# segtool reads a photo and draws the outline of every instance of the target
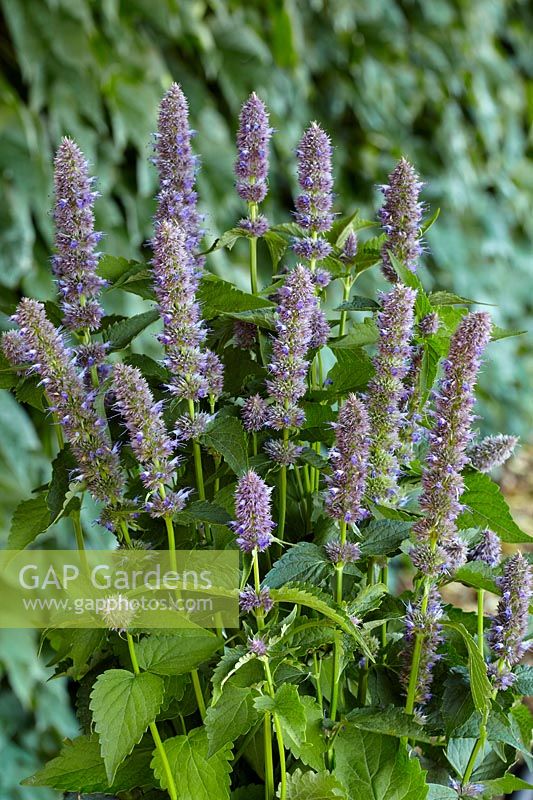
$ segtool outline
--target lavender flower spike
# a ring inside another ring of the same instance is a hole
[[[432,586],[425,613],[422,607],[422,597],[413,607],[410,603],[407,608],[405,637],[408,644],[403,654],[404,668],[401,677],[402,684],[407,691],[411,675],[413,649],[418,635],[423,637],[423,645],[419,664],[418,679],[415,697],[415,703],[421,705],[427,703],[431,698],[432,671],[435,665],[441,657],[437,652],[439,646],[443,639],[441,621],[443,610],[440,596],[436,589]]]
[[[474,388],[481,361],[482,354],[490,338],[491,330],[491,317],[485,312],[469,313],[462,319],[451,340],[448,358],[443,361],[443,373],[435,400],[434,425],[429,434],[429,445],[426,463],[422,476],[422,493],[419,501],[424,516],[413,527],[418,543],[413,553],[413,562],[426,575],[435,577],[449,568],[447,551],[456,549],[457,531],[455,522],[462,509],[459,499],[463,491],[464,482],[461,473],[467,461],[466,451],[471,435],[472,410],[474,403]]]
[[[96,247],[102,235],[94,230],[94,202],[98,195],[93,186],[93,178],[89,177],[87,160],[75,142],[68,138],[63,138],[56,155],[54,165],[55,204],[54,211],[55,235],[55,254],[52,260],[54,273],[57,278],[65,326],[74,332],[82,329],[95,330],[99,328],[103,312],[97,297],[105,283],[96,273],[99,257]]]
[[[273,131],[269,124],[269,117],[267,109],[261,99],[253,92],[242,107],[239,119],[239,126],[237,134],[237,145],[238,155],[235,165],[235,172],[237,180],[237,191],[240,197],[247,202],[253,204],[261,203],[265,199],[268,189],[267,181],[268,175],[268,154],[269,142]]]
[[[146,381],[138,369],[125,364],[117,364],[114,369],[114,379],[113,386],[116,399],[116,407],[121,415],[129,435],[133,451],[143,469],[140,476],[143,483],[152,496],[147,505],[147,510],[154,516],[171,514],[182,509],[189,492],[175,492],[164,489],[172,483],[178,459],[171,458],[174,447],[167,433],[162,413],[162,403],[156,403]]]
[[[485,529],[481,535],[481,539],[477,545],[471,549],[468,555],[468,561],[481,561],[492,567],[497,567],[501,560],[502,550],[500,540],[497,534],[489,529]]]
[[[382,249],[382,270],[385,277],[393,283],[398,282],[398,276],[390,258],[390,253],[411,271],[416,272],[418,259],[422,250],[419,238],[420,234],[419,230],[423,208],[418,199],[422,185],[414,167],[403,157],[389,176],[389,184],[380,188],[386,200],[378,213],[382,226],[388,237]]]
[[[296,212],[295,217],[297,223],[305,230],[307,235],[293,243],[293,248],[300,257],[312,261],[323,260],[331,251],[331,247],[324,239],[320,239],[317,235],[326,232],[331,228],[333,221],[332,207],[333,203],[332,148],[329,135],[314,121],[303,135],[296,151],[298,163],[298,181],[302,191],[295,201]]]
[[[197,195],[194,187],[198,163],[191,146],[191,139],[194,134],[189,125],[189,113],[187,100],[180,86],[174,82],[161,101],[158,119],[158,129],[155,139],[155,163],[159,174],[160,190],[157,198],[156,227],[164,221],[178,221],[184,232],[184,245],[188,254],[194,254],[201,239],[200,216],[197,209]]]
[[[256,433],[264,427],[268,418],[268,408],[264,399],[260,395],[256,394],[245,400],[242,409],[241,414],[245,430],[250,433]]]
[[[382,310],[378,313],[377,320],[379,333],[378,348],[374,361],[375,374],[368,386],[367,408],[370,421],[370,437],[371,441],[369,459],[370,466],[367,491],[371,499],[378,503],[390,502],[397,494],[398,454],[400,447],[400,431],[402,424],[402,415],[400,409],[404,392],[403,382],[409,370],[411,351],[410,343],[412,332],[416,291],[399,283],[389,293],[380,295]]]
[[[242,551],[249,553],[256,549],[261,552],[267,549],[272,541],[272,531],[275,526],[271,514],[271,501],[270,497],[272,490],[259,476],[254,470],[250,470],[240,478],[235,494],[236,521],[231,524],[237,536],[237,544]]]
[[[505,689],[515,681],[510,669],[519,662],[529,647],[523,642],[528,626],[528,611],[533,592],[533,577],[531,569],[527,561],[521,553],[517,553],[505,563],[504,575],[496,581],[502,593],[497,612],[488,635],[489,644],[498,661],[491,669],[494,683],[499,689]]]
[[[272,360],[269,366],[269,371],[272,377],[266,384],[269,395],[274,401],[269,422],[270,426],[279,430],[299,426],[303,420],[303,414],[296,405],[306,392],[306,379],[308,363],[305,357],[309,348],[313,332],[312,327],[313,316],[317,305],[311,272],[299,264],[288,276],[284,285],[279,291],[278,319],[276,323],[277,335],[273,343]]]
[[[468,455],[471,465],[481,472],[487,473],[502,465],[511,457],[518,442],[518,437],[510,435],[499,434],[494,436],[489,436],[469,447],[468,451]]]
[[[13,319],[19,326],[20,347],[18,351],[31,366],[29,371],[39,375],[52,411],[62,426],[78,465],[80,478],[84,479],[91,494],[98,500],[112,505],[117,503],[122,492],[123,480],[120,470],[118,455],[104,434],[105,422],[96,415],[93,406],[93,396],[85,388],[81,377],[73,364],[73,353],[67,346],[62,335],[47,318],[43,304],[25,297],[20,303]]]
[[[364,405],[354,394],[350,394],[339,411],[337,422],[334,423],[335,433],[335,445],[330,452],[330,458],[333,468],[333,475],[327,478],[328,488],[326,498],[326,507],[330,516],[348,523],[355,523],[368,514],[362,507],[362,500],[365,488],[369,453],[369,419]]]
[[[172,374],[170,390],[180,398],[195,400],[207,396],[210,388],[205,373],[205,357],[200,346],[206,336],[200,316],[200,308],[196,298],[196,292],[199,280],[199,273],[186,248],[186,233],[180,225],[174,222],[162,221],[157,228],[153,244],[154,249],[153,270],[154,288],[164,325],[164,331],[160,338],[166,350],[165,364]]]

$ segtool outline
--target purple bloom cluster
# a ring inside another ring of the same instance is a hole
[[[423,434],[423,429],[420,423],[422,418],[419,412],[420,400],[420,381],[424,352],[424,348],[420,345],[413,345],[411,349],[411,357],[408,371],[404,381],[404,393],[399,407],[403,418],[400,432],[401,446],[399,453],[403,463],[410,463],[413,457],[414,447],[420,440]]]
[[[496,581],[502,593],[497,612],[488,634],[488,641],[492,651],[498,659],[497,664],[492,665],[491,672],[495,686],[500,689],[505,689],[515,681],[510,669],[519,662],[528,649],[528,645],[523,641],[528,629],[528,611],[533,591],[533,577],[531,569],[527,561],[521,553],[517,553],[505,563],[503,576]]]
[[[177,221],[184,232],[184,245],[187,252],[191,255],[196,252],[202,235],[200,216],[197,209],[197,194],[195,190],[195,179],[198,166],[198,160],[191,147],[191,139],[195,133],[189,128],[189,113],[187,100],[180,86],[174,82],[162,100],[159,108],[158,129],[155,139],[155,162],[159,175],[160,190],[157,198],[156,227],[163,222]]]
[[[435,312],[431,312],[425,316],[421,319],[418,325],[420,333],[424,336],[429,336],[437,333],[440,325],[440,320],[438,314]]]
[[[369,420],[367,412],[363,404],[354,394],[350,394],[339,410],[337,422],[333,424],[335,431],[335,446],[330,451],[329,457],[333,468],[333,474],[327,478],[328,488],[325,501],[328,513],[334,518],[349,523],[355,523],[368,514],[361,506],[366,482],[369,451]]]
[[[245,400],[242,409],[241,414],[245,430],[250,433],[255,433],[262,429],[266,424],[268,419],[268,407],[265,401],[258,393]]]
[[[435,576],[457,565],[457,550],[458,540],[455,521],[462,509],[460,501],[464,483],[461,472],[467,461],[466,451],[471,434],[472,410],[474,403],[474,388],[481,361],[482,354],[490,338],[491,330],[491,317],[485,312],[469,313],[462,319],[451,340],[448,358],[443,362],[444,370],[435,399],[434,424],[429,434],[429,447],[422,479],[422,493],[419,502],[424,515],[413,527],[418,542],[413,554],[414,564],[427,575]]]
[[[412,272],[416,272],[418,260],[422,250],[419,237],[423,206],[418,200],[422,185],[414,167],[403,157],[389,176],[389,184],[380,187],[385,198],[385,202],[379,212],[379,217],[388,238],[381,251],[383,275],[393,283],[398,282],[398,276],[391,261],[390,253]]]
[[[237,146],[238,154],[235,166],[235,172],[237,180],[237,192],[242,199],[251,204],[261,203],[265,199],[268,189],[268,155],[269,143],[273,130],[269,125],[269,116],[266,107],[254,91],[243,105],[240,113],[237,137]]]
[[[345,564],[354,563],[360,559],[360,549],[356,542],[345,542],[343,543],[339,540],[333,540],[325,544],[324,548],[329,559],[333,564],[337,564],[341,563]]]
[[[268,587],[261,588],[258,594],[251,585],[247,585],[244,590],[240,592],[239,599],[240,608],[244,613],[248,613],[252,611],[256,611],[260,609],[266,614],[273,608],[274,603],[270,595],[270,591]]]
[[[254,470],[250,470],[239,479],[235,494],[236,521],[231,524],[237,536],[237,544],[242,551],[249,553],[256,549],[261,552],[267,549],[272,541],[272,532],[275,526],[271,514],[271,489]]]
[[[189,441],[199,439],[207,430],[209,426],[214,419],[214,415],[202,411],[194,415],[194,420],[187,414],[179,417],[176,422],[176,426],[174,432],[178,445],[182,446]]]
[[[358,239],[357,235],[354,231],[350,231],[348,234],[344,243],[340,257],[344,263],[349,264],[355,260],[358,250]]]
[[[102,235],[94,230],[94,202],[99,193],[94,190],[94,179],[89,176],[87,160],[75,142],[65,137],[59,146],[54,163],[55,204],[54,209],[55,237],[55,254],[52,260],[54,273],[57,278],[65,326],[74,332],[81,329],[98,330],[104,312],[97,297],[105,283],[96,273],[99,257],[96,248]]]
[[[270,458],[274,462],[287,467],[296,463],[303,451],[303,447],[298,445],[291,441],[285,441],[279,440],[270,440],[265,443],[264,450]]]
[[[400,432],[403,422],[401,407],[404,394],[403,382],[410,367],[411,348],[409,343],[412,335],[416,291],[399,283],[389,292],[380,296],[382,308],[377,317],[379,336],[377,353],[374,359],[375,374],[368,386],[367,406],[370,423],[370,436],[371,440],[369,460],[368,496],[376,502],[389,502],[397,495],[398,453],[400,446]]]
[[[481,472],[486,473],[502,465],[511,457],[518,442],[518,437],[510,435],[500,434],[486,437],[479,442],[474,444],[468,448],[468,457],[472,466]]]
[[[288,276],[284,284],[279,291],[278,319],[276,323],[277,335],[273,342],[272,353],[272,360],[268,368],[273,378],[267,382],[267,390],[274,402],[269,421],[270,426],[278,429],[297,427],[303,420],[303,413],[296,405],[305,394],[308,363],[305,357],[308,351],[313,333],[312,324],[313,317],[317,304],[311,272],[299,264]]]
[[[146,509],[154,516],[170,514],[182,509],[189,492],[167,492],[165,488],[172,484],[178,458],[171,458],[174,446],[166,430],[162,412],[162,402],[155,402],[146,380],[138,369],[125,364],[117,364],[114,369],[113,387],[116,400],[115,405],[123,420],[129,435],[132,449],[143,469],[140,476],[144,485],[151,494]]]
[[[450,781],[450,787],[457,793],[458,797],[462,800],[466,798],[475,798],[480,796],[485,790],[485,786],[482,784],[469,782],[464,784],[457,780],[452,778]]]
[[[307,234],[304,238],[294,240],[293,247],[298,256],[311,261],[318,261],[327,257],[331,251],[331,247],[325,240],[318,238],[317,234],[326,232],[331,228],[333,221],[332,207],[333,203],[332,148],[329,135],[314,121],[303,134],[296,152],[298,163],[298,181],[302,191],[295,201],[296,212],[295,217],[297,224],[305,230]]]
[[[501,542],[497,534],[488,528],[481,532],[481,539],[476,546],[471,549],[468,555],[468,561],[482,561],[492,567],[496,567],[500,563],[502,554]]]
[[[421,705],[426,704],[431,698],[431,687],[434,667],[441,657],[437,652],[439,645],[443,641],[441,620],[443,615],[441,598],[437,590],[431,587],[426,609],[423,608],[423,598],[419,599],[415,605],[407,604],[405,640],[407,641],[407,646],[403,653],[404,667],[401,677],[402,684],[406,690],[409,685],[411,672],[413,651],[417,636],[423,637],[423,643],[418,674],[418,683],[416,689],[415,702]]]
[[[267,655],[268,651],[268,646],[264,638],[258,634],[253,637],[249,637],[247,642],[249,650],[249,652],[258,657],[263,657]]]
[[[16,353],[18,357],[23,356],[24,362],[31,364],[29,372],[39,375],[52,411],[63,428],[77,462],[79,470],[78,478],[85,480],[87,487],[96,499],[109,504],[117,503],[122,492],[123,482],[117,453],[108,440],[105,431],[105,422],[97,416],[93,406],[94,395],[87,391],[74,363],[74,354],[67,346],[62,335],[47,318],[43,304],[25,297],[20,303],[13,319],[19,326],[18,332],[10,332],[6,352],[6,358]],[[14,337],[18,335],[18,344],[14,345]]]

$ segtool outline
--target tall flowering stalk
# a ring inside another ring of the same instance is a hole
[[[475,312],[464,316],[451,340],[448,357],[443,364],[444,369],[435,400],[434,424],[429,434],[429,446],[422,478],[423,491],[419,502],[424,515],[413,527],[416,541],[411,560],[422,574],[424,587],[420,608],[422,616],[427,613],[431,587],[443,572],[452,572],[466,560],[466,549],[457,535],[456,520],[461,510],[460,498],[464,484],[461,472],[467,461],[466,451],[471,436],[472,410],[474,403],[474,390],[483,352],[491,335],[491,318],[486,312]],[[412,665],[407,693],[406,710],[412,714],[419,687],[419,669],[425,637],[420,631],[415,638],[412,654]]]
[[[489,529],[482,531],[480,542],[468,553],[468,561],[480,561],[494,568],[500,563],[502,552],[501,544],[498,535]],[[483,658],[484,656],[484,588],[477,588],[478,620],[478,648]]]
[[[61,426],[78,464],[78,478],[84,480],[89,491],[98,501],[111,506],[118,504],[122,493],[123,481],[117,452],[108,439],[105,431],[106,423],[96,413],[93,405],[94,395],[86,389],[74,362],[74,353],[67,345],[63,336],[47,318],[43,304],[24,297],[12,319],[20,327],[17,333],[9,333],[8,346],[4,351],[7,357],[15,353],[30,365],[27,371],[38,375],[49,403],[49,408]],[[13,346],[14,336],[18,337],[17,348]]]
[[[472,466],[481,472],[487,473],[503,465],[512,455],[519,440],[516,436],[502,434],[498,434],[493,436],[488,436],[478,442],[472,444],[468,450],[468,457]]]
[[[417,681],[413,700],[415,704],[424,705],[432,698],[431,689],[434,667],[441,657],[437,652],[439,646],[443,641],[441,620],[443,615],[443,610],[441,598],[436,588],[432,586],[426,600],[420,598],[413,604],[409,603],[407,607],[405,637],[407,642],[407,646],[403,653],[404,663],[404,668],[401,675],[401,682],[405,689],[409,690],[414,651],[417,641],[423,638],[424,646],[419,656]]]
[[[248,204],[248,216],[239,221],[239,226],[247,232],[250,240],[250,280],[252,293],[256,295],[258,290],[257,269],[257,239],[266,233],[269,226],[266,217],[258,213],[260,203],[265,199],[268,189],[269,143],[273,130],[270,126],[267,108],[254,91],[242,106],[239,121],[239,126],[236,137],[238,154],[235,164],[236,186],[238,194]]]
[[[423,206],[419,201],[420,191],[423,185],[413,166],[403,157],[389,176],[389,183],[380,187],[385,199],[384,203],[379,212],[379,217],[387,237],[381,253],[383,275],[395,284],[399,279],[390,257],[391,254],[411,271],[416,273],[418,260],[422,251],[420,241],[420,224],[422,216]]]
[[[280,483],[279,537],[283,538],[286,508],[286,467],[294,462],[301,451],[289,442],[289,430],[301,427],[304,419],[304,414],[298,403],[306,391],[306,379],[309,363],[306,358],[312,335],[312,318],[317,301],[314,291],[314,285],[310,271],[299,264],[288,276],[278,295],[279,302],[276,326],[276,335],[272,347],[272,359],[268,367],[271,377],[266,384],[268,393],[273,402],[269,411],[268,426],[283,432],[283,441],[267,442],[267,452],[281,464]]]
[[[336,579],[335,600],[340,604],[343,598],[343,576],[344,564],[359,560],[359,548],[355,543],[347,541],[347,525],[355,524],[369,514],[362,505],[366,481],[369,449],[369,419],[364,405],[354,394],[350,394],[339,410],[337,421],[334,425],[335,433],[335,445],[330,451],[330,459],[333,469],[331,477],[327,479],[326,509],[331,517],[338,521],[340,533],[339,540],[326,544],[326,552],[336,569]],[[330,716],[334,721],[337,713],[341,648],[337,641],[334,648],[333,677]]]
[[[401,445],[400,433],[403,422],[401,407],[405,389],[403,382],[410,368],[411,349],[410,342],[413,328],[416,291],[399,283],[389,293],[379,295],[382,307],[377,316],[379,336],[377,353],[373,360],[375,374],[368,386],[367,405],[370,422],[370,435],[371,441],[369,459],[370,466],[367,491],[370,498],[376,503],[388,503],[396,497],[398,488],[397,483],[399,467],[398,454]]]

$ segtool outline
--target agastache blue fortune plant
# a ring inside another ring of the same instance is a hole
[[[394,257],[412,272],[416,272],[419,258],[422,251],[420,240],[420,229],[423,207],[419,200],[422,185],[414,167],[403,157],[389,176],[389,183],[380,187],[385,199],[384,203],[379,212],[379,217],[387,238],[381,252],[383,275],[394,284],[399,278],[390,256]]]
[[[354,800],[393,785],[399,797],[480,797],[527,787],[513,772],[517,752],[528,753],[531,722],[522,698],[532,668],[518,664],[527,650],[532,571],[522,554],[503,555],[501,540],[526,541],[487,472],[505,462],[517,440],[502,434],[472,443],[474,386],[492,328],[489,314],[448,306],[442,292],[426,294],[416,270],[421,250],[421,180],[404,158],[389,177],[379,218],[386,236],[370,236],[341,196],[335,199],[341,222],[333,228],[332,143],[318,123],[311,123],[297,146],[298,195],[295,214],[269,227],[259,208],[267,196],[272,120],[255,92],[243,104],[237,131],[236,190],[247,210],[238,224],[205,245],[196,186],[199,157],[194,153],[187,98],[174,83],[160,104],[154,159],[159,179],[150,266],[112,256],[99,263],[93,211],[96,195],[85,157],[70,139],[62,140],[55,160],[55,271],[60,301],[23,299],[2,339],[1,385],[13,389],[44,444],[38,463],[39,486],[14,512],[8,547],[29,543],[60,521],[61,542],[74,538],[84,570],[103,554],[84,545],[84,529],[98,500],[98,522],[118,546],[117,565],[157,571],[162,548],[166,566],[146,619],[142,576],[133,594],[114,582],[87,623],[101,630],[78,632],[46,618],[56,675],[84,676],[76,701],[87,732],[67,743],[56,760],[25,783],[70,796],[155,796],[172,800],[221,800],[249,795],[267,800],[336,796]],[[355,296],[333,321],[323,315],[329,279],[341,279],[345,302],[361,269],[378,268],[380,257],[391,284],[376,302]],[[125,293],[139,293],[154,309],[143,307],[133,319],[102,315],[99,271],[108,277],[113,310],[129,308]],[[218,267],[232,261],[229,274],[211,275],[213,251],[247,237],[252,292],[230,283],[249,261],[240,244],[229,246]],[[452,605],[459,582],[477,596],[477,615]],[[155,321],[158,342],[138,334]],[[261,293],[257,276],[273,274],[272,284]],[[45,422],[54,422],[56,437],[45,435]],[[13,604],[0,604],[0,625]],[[44,452],[53,462],[41,476]],[[188,571],[183,558],[203,566]]]
[[[398,477],[399,471],[398,454],[401,446],[400,433],[404,422],[401,407],[405,390],[403,382],[409,372],[412,350],[410,343],[413,328],[416,291],[399,283],[390,292],[380,295],[381,308],[377,316],[378,331],[379,335],[376,355],[373,361],[375,373],[368,386],[367,406],[370,423],[370,441],[368,495],[375,503],[389,503],[396,498],[398,491]]]

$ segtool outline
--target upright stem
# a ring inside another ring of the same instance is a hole
[[[255,296],[258,292],[257,265],[257,237],[250,237],[250,275],[251,291]],[[250,217],[253,223],[257,217],[258,206],[257,203],[249,203],[249,209]]]
[[[473,748],[468,761],[462,780],[462,784],[463,786],[469,783],[471,777],[474,769],[476,760],[478,755],[482,750],[486,742],[487,736],[487,715],[486,713],[480,726],[480,735]]]
[[[128,529],[126,524],[123,520],[121,521],[120,522],[120,528],[123,538],[124,542],[126,543],[127,547],[131,548],[132,544]]]
[[[482,658],[484,658],[484,589],[478,589],[477,598],[477,619],[478,641],[478,648]]]
[[[280,470],[279,501],[278,537],[282,541],[284,537],[284,533],[286,517],[287,491],[287,467],[283,464]],[[288,441],[289,433],[288,429],[283,429],[283,441],[285,445]]]
[[[170,766],[164,745],[162,741],[155,720],[149,726],[151,733],[162,763],[168,787],[168,792],[171,800],[177,800],[178,796],[174,779]],[[135,651],[133,639],[130,633],[126,632],[128,647],[133,670],[135,675],[140,675],[140,670]]]
[[[341,645],[337,637],[334,644],[333,659],[332,688],[330,717],[334,722],[336,718],[339,692],[340,674]],[[335,599],[338,604],[342,604],[343,592],[343,574],[344,562],[339,562],[336,566],[336,580]],[[340,521],[340,541],[343,546],[346,542],[346,537],[347,525],[345,521]]]
[[[350,278],[343,278],[343,302],[348,302],[352,284]],[[339,336],[341,337],[345,335],[346,324],[347,316],[347,311],[342,309],[339,324]]]
[[[382,570],[381,579],[382,583],[386,586],[388,591],[389,570],[388,565],[388,559],[383,566]],[[381,634],[381,643],[383,650],[386,646],[387,642],[387,623],[386,621],[382,623]]]
[[[406,702],[405,710],[407,714],[413,714],[416,696],[416,692],[418,683],[418,676],[424,636],[417,633],[415,640],[410,678]],[[425,616],[428,607],[430,588],[430,584],[427,580],[424,585],[424,592],[421,607],[421,615]]]
[[[286,781],[287,774],[286,769],[285,751],[284,747],[283,734],[278,714],[274,712],[272,715],[278,746],[280,764],[281,782],[279,796],[279,800],[286,800],[286,794],[287,790]],[[275,695],[275,689],[269,664],[268,658],[264,658],[263,661],[269,694],[273,699]]]
[[[81,526],[80,512],[76,511],[71,516],[76,538],[77,546],[84,569],[85,573],[88,574],[89,568],[85,548],[82,525]]]
[[[323,703],[323,699],[321,685],[321,667],[316,651],[313,651],[313,664],[315,684],[316,688],[317,700],[321,712],[323,717],[324,712]]]
[[[196,486],[200,500],[205,500],[206,496],[203,478],[203,474],[201,450],[199,443],[196,439],[193,439],[193,447],[196,482]],[[188,404],[191,420],[194,421],[196,414],[193,400],[189,399]]]

